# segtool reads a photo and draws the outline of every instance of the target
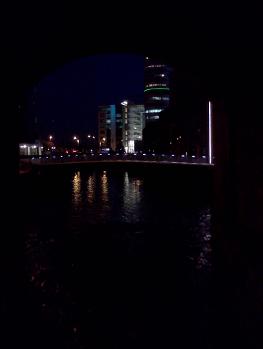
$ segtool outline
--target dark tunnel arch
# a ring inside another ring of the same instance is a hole
[[[21,258],[22,238],[19,229],[13,226],[20,210],[16,206],[18,191],[12,180],[17,180],[18,155],[16,134],[19,123],[17,107],[26,89],[61,65],[89,55],[110,52],[136,52],[144,54],[156,54],[166,58],[177,66],[178,71],[187,72],[191,78],[201,79],[206,94],[218,103],[218,123],[215,131],[217,135],[219,164],[216,168],[215,189],[217,196],[217,222],[215,239],[217,240],[217,258],[230,283],[234,283],[235,276],[243,274],[245,263],[248,280],[257,280],[257,270],[246,266],[257,261],[258,250],[253,247],[259,242],[263,229],[262,211],[263,203],[261,173],[262,123],[257,116],[262,115],[261,94],[256,87],[262,84],[262,41],[259,34],[253,34],[250,28],[244,33],[246,25],[242,22],[243,30],[236,26],[233,31],[218,11],[209,10],[210,17],[208,22],[205,14],[200,16],[200,9],[192,18],[193,22],[190,26],[184,15],[178,22],[178,16],[172,11],[168,21],[164,16],[160,23],[161,29],[151,27],[151,21],[146,21],[144,15],[136,16],[136,10],[132,9],[128,16],[129,20],[137,20],[136,27],[122,29],[122,33],[118,33],[118,16],[111,17],[98,11],[89,10],[89,16],[100,19],[97,24],[102,26],[103,33],[98,33],[93,25],[87,24],[87,11],[81,15],[80,24],[73,18],[77,11],[65,18],[60,15],[61,8],[55,9],[54,6],[46,10],[42,20],[39,13],[33,20],[25,10],[16,10],[12,33],[4,39],[2,54],[5,60],[2,77],[4,84],[4,100],[2,108],[5,121],[4,132],[6,144],[11,144],[4,155],[5,173],[4,185],[7,190],[7,195],[3,197],[5,219],[7,228],[3,234],[3,256],[11,271],[4,276],[3,286],[12,285],[12,292],[7,288],[8,297],[7,306],[11,303],[11,314],[19,317],[19,307],[23,301],[17,291],[24,280],[14,280]],[[246,304],[248,310],[240,313],[244,322],[253,314],[259,317],[262,312],[262,300],[258,299],[262,292],[262,288],[255,289],[247,283],[247,289],[243,294],[243,298],[250,296]],[[233,15],[227,10],[232,23],[237,16],[236,6]],[[49,21],[50,13],[58,15],[56,20]],[[153,18],[160,14],[156,7],[154,14]],[[160,38],[165,38],[156,49],[156,43],[160,42]],[[245,262],[241,257],[246,250]],[[13,324],[13,318],[6,320]],[[6,23],[6,28],[10,28],[10,23]],[[121,38],[121,34],[125,35],[125,41]],[[188,9],[192,15],[195,10]],[[223,276],[220,281],[226,282]],[[145,34],[146,29],[151,36]],[[13,329],[9,332],[13,337]],[[116,23],[111,26],[113,19]],[[10,171],[14,176],[9,176]]]

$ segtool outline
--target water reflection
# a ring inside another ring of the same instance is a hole
[[[141,187],[143,183],[142,179],[133,178],[129,178],[128,172],[125,172],[124,176],[123,197],[123,215],[126,221],[127,220],[136,221],[140,220],[140,209],[142,196],[141,191]]]
[[[84,332],[88,334],[89,328],[88,322],[95,325],[97,320],[107,316],[107,305],[116,302],[118,311],[123,312],[121,318],[130,318],[130,305],[136,294],[135,290],[140,288],[149,266],[148,261],[153,262],[152,274],[145,281],[144,288],[153,290],[152,280],[158,280],[153,284],[164,285],[165,296],[161,292],[161,287],[157,286],[155,295],[160,309],[169,289],[162,275],[168,275],[167,280],[173,279],[179,269],[178,278],[182,277],[183,281],[193,278],[193,293],[197,295],[199,282],[202,287],[203,275],[207,276],[211,268],[211,210],[205,206],[184,206],[172,190],[173,184],[168,187],[164,185],[168,181],[166,176],[159,182],[163,185],[156,185],[156,181],[151,181],[147,175],[135,175],[129,172],[101,171],[97,170],[92,173],[84,171],[77,171],[61,182],[61,177],[57,178],[56,186],[51,187],[47,177],[46,194],[32,196],[31,207],[34,211],[35,225],[26,229],[27,279],[36,303],[46,320],[61,327],[66,337],[74,334],[74,339]],[[52,192],[57,204],[57,213],[51,223],[43,224],[49,206],[44,197]],[[183,282],[179,302],[189,303],[189,287],[185,291]],[[80,335],[80,345],[73,348],[87,347],[85,338]],[[103,320],[98,320],[95,330],[101,331]],[[120,296],[122,288],[128,292],[124,299]],[[68,208],[69,215],[64,214],[64,205]],[[105,298],[105,309],[99,305]],[[189,193],[189,203],[195,194]],[[169,306],[174,300],[174,292],[171,292],[173,298]],[[100,232],[103,222],[104,231]],[[65,216],[64,223],[60,218]],[[40,205],[42,209],[34,209]],[[144,234],[135,234],[139,231]]]
[[[211,266],[211,252],[212,248],[211,243],[211,214],[210,209],[206,209],[200,214],[199,223],[199,234],[200,248],[200,252],[197,258],[196,265],[198,269],[203,269],[210,270]]]
[[[73,205],[75,209],[76,209],[80,208],[81,202],[81,182],[80,171],[76,172],[74,176],[72,181],[73,191]]]
[[[94,174],[88,177],[87,184],[87,196],[88,204],[91,205],[94,203],[95,197],[95,187],[96,183]]]
[[[108,204],[109,199],[108,194],[108,182],[107,171],[103,171],[103,172],[100,179],[101,179],[101,200],[103,204]]]
[[[212,246],[211,243],[211,212],[209,208],[202,210],[199,213],[196,226],[190,228],[190,240],[188,243],[190,248],[190,252],[189,259],[194,263],[194,267],[199,270],[206,271],[211,271],[212,262],[211,261]]]

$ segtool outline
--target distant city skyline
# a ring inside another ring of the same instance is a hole
[[[132,54],[107,54],[105,55],[96,55],[82,58],[76,61],[67,64],[52,72],[44,78],[30,90],[28,91],[25,108],[27,127],[31,133],[35,127],[34,123],[37,122],[37,130],[34,131],[44,137],[53,132],[57,138],[61,139],[66,138],[73,133],[80,134],[90,132],[97,134],[97,114],[99,105],[119,103],[121,101],[128,98],[136,103],[143,103],[144,79],[144,56]]]

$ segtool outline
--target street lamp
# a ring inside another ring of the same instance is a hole
[[[53,136],[51,134],[49,137],[50,142],[53,138]]]

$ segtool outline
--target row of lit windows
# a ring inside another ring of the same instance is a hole
[[[148,109],[150,110],[146,110],[145,113],[158,113],[162,111],[162,109]]]
[[[146,87],[146,88],[151,87],[164,87],[162,86],[166,87],[167,85],[168,84],[158,83],[149,83],[151,84],[147,84]]]
[[[145,67],[147,68],[156,68],[165,67],[165,65],[159,64],[155,64],[157,65],[151,65]]]
[[[147,116],[147,120],[154,120],[152,119],[157,120],[159,119],[159,115],[155,115],[153,116]]]
[[[169,99],[169,97],[167,96],[160,97],[158,96],[153,96],[149,99],[154,100],[164,100],[168,101]]]

